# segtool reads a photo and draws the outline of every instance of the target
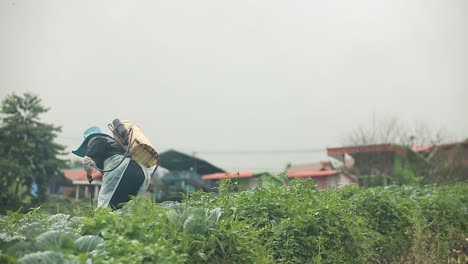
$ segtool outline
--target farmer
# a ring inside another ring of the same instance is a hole
[[[139,196],[145,193],[150,181],[150,174],[146,168],[130,158],[125,156],[125,149],[112,137],[101,132],[99,128],[94,126],[87,129],[84,133],[84,140],[78,149],[71,152],[74,154],[83,158],[82,163],[84,169],[89,176],[95,168],[103,172],[103,176],[102,185],[98,197],[97,208],[110,206],[113,210],[120,209],[123,203],[128,202],[131,196]]]

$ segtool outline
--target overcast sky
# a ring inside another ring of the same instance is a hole
[[[58,141],[73,150],[81,143],[83,130],[96,124],[105,132],[109,132],[106,125],[115,118],[128,119],[140,125],[159,152],[172,148],[200,157],[226,170],[281,171],[288,162],[301,163],[327,159],[325,147],[341,146],[344,137],[358,124],[369,124],[374,117],[393,116],[407,123],[422,122],[435,129],[445,128],[454,139],[468,138],[468,0],[380,0],[302,1],[286,0],[248,1],[244,0],[226,1],[62,1],[24,1],[0,0],[0,98],[12,93],[34,92],[52,109],[42,117],[44,121],[62,126]]]

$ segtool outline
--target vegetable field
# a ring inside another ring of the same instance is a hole
[[[394,186],[360,189],[351,186],[337,190],[317,190],[313,181],[292,181],[287,187],[271,185],[249,191],[234,193],[229,191],[235,186],[235,182],[223,181],[218,193],[192,193],[181,203],[156,203],[147,199],[133,200],[121,210],[113,212],[106,209],[100,209],[93,213],[86,207],[77,208],[73,213],[48,214],[39,207],[26,214],[12,213],[0,218],[0,263],[468,263],[468,183],[447,187],[428,186],[424,187]]]

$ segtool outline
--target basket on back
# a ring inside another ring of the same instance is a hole
[[[126,120],[121,120],[115,119],[112,124],[109,124],[109,128],[110,128],[117,142],[122,145],[126,149],[128,149],[131,158],[147,168],[153,167],[159,163],[159,156],[158,154],[149,140],[143,133],[140,127],[130,121]],[[127,138],[124,133],[122,133],[124,127],[127,133]]]

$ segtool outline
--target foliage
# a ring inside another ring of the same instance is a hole
[[[448,187],[427,186],[423,187],[393,186],[362,189],[350,186],[337,190],[318,190],[313,181],[297,180],[290,182],[287,187],[269,183],[253,190],[235,193],[229,192],[234,188],[232,180],[221,183],[218,194],[198,192],[193,193],[180,203],[173,202],[155,203],[142,197],[131,201],[120,210],[98,209],[93,216],[73,216],[65,214],[50,215],[39,208],[28,213],[12,212],[0,219],[0,259],[12,263],[48,262],[69,263],[396,263],[446,263],[466,260],[467,255],[468,213],[467,183]]]
[[[408,157],[405,159],[397,155],[395,156],[393,166],[393,175],[392,179],[395,184],[404,185],[418,185],[422,178],[418,176],[413,168],[412,163],[417,163],[418,161],[422,162],[423,160],[417,159],[417,155],[413,152],[408,150]]]
[[[57,157],[63,152],[64,147],[54,142],[58,132],[60,132],[60,128],[50,124],[41,123],[39,119],[39,115],[47,112],[49,110],[42,105],[40,98],[29,93],[20,96],[15,94],[8,96],[3,100],[1,105],[0,138],[0,184],[2,191],[0,195],[1,204],[5,207],[0,208],[0,212],[22,206],[27,206],[35,200],[41,202],[45,200],[47,186],[53,179],[62,175],[60,169],[66,167],[66,162]],[[31,193],[32,186],[37,186],[37,190],[34,197]]]
[[[50,214],[56,214],[61,213],[73,215],[82,215],[91,210],[90,197],[85,197],[82,199],[76,201],[74,199],[60,195],[50,194],[52,195],[48,195],[46,200],[40,207],[42,210]],[[95,199],[93,202],[96,203]]]

